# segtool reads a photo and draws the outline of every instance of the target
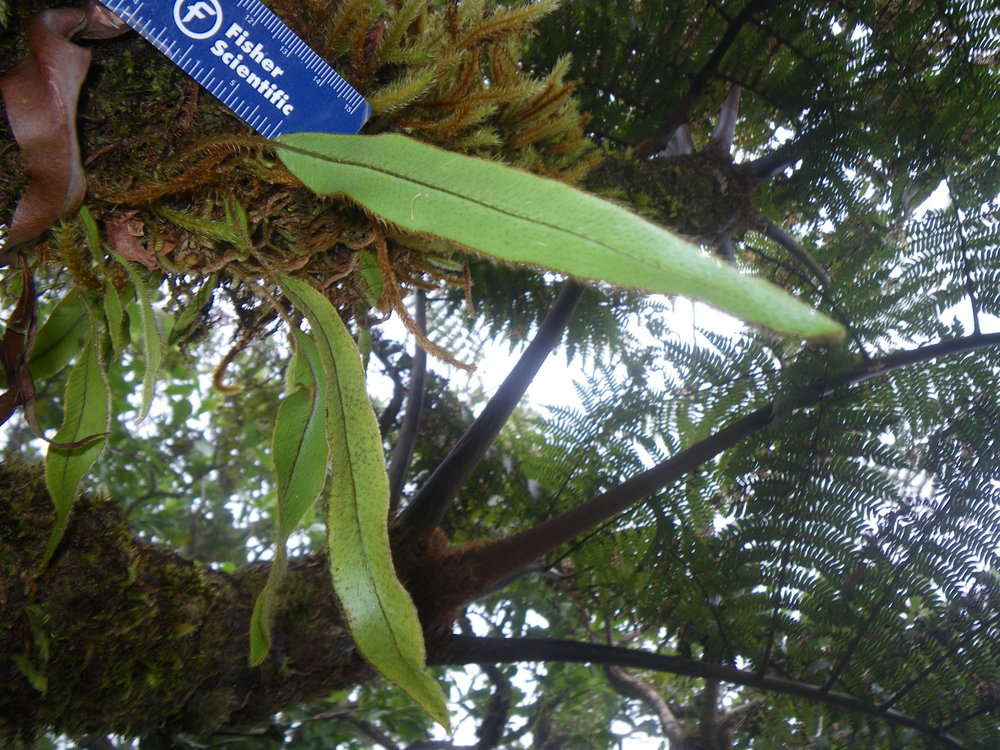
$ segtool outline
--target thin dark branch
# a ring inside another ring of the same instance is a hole
[[[897,584],[908,561],[903,560],[897,563],[892,579],[887,585],[877,604],[872,608],[865,620],[859,628],[831,671],[830,675],[822,687],[823,690],[828,690],[834,685],[848,665],[857,649],[875,621],[885,614],[885,608],[897,593]]]
[[[804,157],[806,148],[802,138],[800,138],[782,145],[769,153],[749,163],[749,167],[756,182],[761,183],[782,172]]]
[[[510,681],[504,673],[494,664],[480,666],[493,684],[494,688],[485,714],[477,730],[477,743],[474,750],[492,750],[500,744],[508,721],[512,704],[512,689]]]
[[[677,124],[686,121],[691,108],[701,95],[708,81],[716,72],[723,58],[732,46],[740,32],[756,13],[768,6],[767,0],[751,0],[735,17],[730,20],[724,33],[709,58],[695,76],[693,80],[681,112],[676,113]]]
[[[398,506],[418,434],[424,399],[427,355],[425,350],[414,341],[415,351],[412,360],[412,365],[406,405],[406,410],[397,441],[388,469],[388,475],[390,486],[390,514],[394,513]],[[415,321],[419,331],[426,334],[426,295],[423,289],[418,288],[416,298]]]
[[[1000,708],[1000,700],[993,700],[987,702],[975,711],[968,714],[953,721],[942,727],[943,732],[948,731],[978,716],[991,713]]]
[[[825,691],[813,684],[775,676],[762,676],[755,673],[674,656],[657,654],[639,650],[558,639],[500,638],[465,636],[449,636],[440,651],[432,656],[431,663],[453,665],[532,661],[548,662],[552,661],[605,664],[651,670],[726,682],[799,697],[819,703],[879,718],[898,726],[908,727],[937,740],[942,746],[962,750],[963,745],[955,739],[909,715],[893,710],[883,712],[874,704],[853,696]]]
[[[614,690],[623,696],[640,700],[657,715],[663,733],[672,746],[683,747],[685,734],[683,726],[670,709],[668,704],[650,683],[616,665],[605,665],[604,670],[608,678],[609,683]]]
[[[380,435],[384,438],[392,427],[403,403],[406,391],[403,385],[402,379],[396,366],[390,359],[385,349],[384,343],[373,337],[372,344],[372,350],[381,362],[386,373],[393,382],[393,396],[379,417],[379,425]]]
[[[767,14],[763,14],[757,18],[752,19],[752,23],[772,38],[798,58],[821,78],[823,87],[830,98],[836,101],[837,93],[831,79],[831,70],[836,69],[820,47],[818,57],[810,55],[796,43],[790,39],[771,23]],[[836,116],[837,111],[830,112],[831,117]],[[779,111],[785,107],[777,106]]]
[[[889,709],[920,683],[928,677],[942,664],[949,659],[950,654],[946,649],[943,654],[930,663],[905,685],[879,706],[879,708],[885,710]]]
[[[780,270],[788,275],[789,282],[803,286],[817,293],[822,294],[822,289],[799,265],[790,263],[767,252],[761,246],[751,244],[744,239],[744,247],[752,252],[762,261],[774,267],[775,271]]]
[[[930,361],[945,356],[1000,345],[1000,333],[960,338],[894,353],[879,359],[865,362],[848,372],[791,392],[731,423],[719,431],[644,472],[558,516],[519,533],[469,551],[465,558],[485,581],[508,576],[554,549],[624,511],[770,424],[776,417],[814,404],[837,389],[857,384],[907,366]]]
[[[399,745],[387,734],[378,727],[372,723],[353,716],[342,716],[340,720],[354,727],[356,731],[388,750],[399,750]]]
[[[966,336],[916,348],[911,350],[903,350],[869,362],[850,375],[844,384],[853,385],[884,374],[912,365],[931,361],[951,354],[964,353],[1000,345],[1000,333]]]
[[[748,717],[768,706],[768,701],[759,698],[755,698],[723,714],[719,724],[722,729],[728,731],[736,727]]]
[[[400,514],[399,523],[421,537],[427,535],[440,524],[447,509],[485,454],[519,402],[547,357],[558,344],[583,292],[583,285],[571,279],[566,284],[525,352],[484,409],[410,503]]]
[[[949,176],[942,163],[942,170],[947,188],[951,197],[950,208],[955,220],[957,234],[963,262],[963,272],[965,279],[965,287],[969,300],[973,322],[973,330],[975,334],[981,334],[980,319],[980,304],[974,278],[974,269],[969,248],[969,244],[961,214],[957,205],[957,195],[954,190]]]
[[[479,576],[488,579],[509,575],[542,555],[618,514],[637,502],[649,496],[770,423],[773,418],[773,406],[767,405],[736,421],[714,435],[694,445],[656,466],[557,517],[544,522],[530,529],[469,552],[467,558]]]
[[[943,653],[932,661],[913,678],[880,705],[880,709],[889,709],[914,688],[928,677],[942,664],[949,659],[960,646],[942,643],[939,640],[938,645],[943,649]],[[1000,616],[982,622],[975,629],[968,633],[968,639],[973,638],[1000,622]]]
[[[830,286],[830,277],[826,271],[792,236],[776,223],[762,214],[763,224],[762,233],[777,243],[798,261],[808,267],[817,278],[821,280],[824,286]]]
[[[190,491],[180,492],[175,492],[163,490],[154,490],[145,493],[130,500],[126,507],[124,512],[126,516],[130,516],[137,508],[146,502],[153,499],[164,498],[185,499],[190,497]]]
[[[646,141],[637,147],[636,152],[638,156],[648,156],[659,152],[666,148],[677,127],[688,120],[691,110],[703,93],[708,82],[717,71],[722,60],[734,43],[739,33],[757,12],[769,4],[767,0],[751,0],[738,14],[728,22],[726,29],[709,58],[692,79],[691,85],[682,102],[667,119],[663,126],[666,135]]]
[[[713,594],[703,583],[703,578],[692,570],[690,575],[697,589],[701,592],[705,605],[711,613],[713,619],[725,653],[730,660],[735,660],[736,654],[731,641],[727,634],[727,628],[719,604],[713,604]],[[717,653],[712,655],[717,656]]]

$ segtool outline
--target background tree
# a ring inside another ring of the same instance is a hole
[[[0,529],[2,672],[0,731],[26,741],[47,730],[69,733],[81,747],[119,746],[134,735],[148,746],[613,747],[627,735],[661,737],[673,748],[995,747],[1000,739],[997,423],[997,188],[996,14],[987,3],[865,4],[581,2],[493,7],[421,2],[269,3],[374,102],[373,132],[389,130],[583,184],[664,223],[830,312],[850,331],[846,347],[815,348],[750,330],[734,336],[675,328],[672,303],[458,255],[401,232],[389,237],[387,253],[399,293],[370,287],[374,237],[364,212],[295,187],[266,150],[231,139],[233,120],[142,41],[127,37],[94,46],[95,63],[81,102],[80,132],[91,192],[86,202],[108,236],[124,222],[151,266],[145,284],[158,292],[164,348],[160,406],[141,428],[120,418],[48,572],[31,580],[54,519],[26,430],[8,422]],[[385,687],[357,655],[329,587],[318,527],[299,535],[268,662],[247,666],[247,627],[275,536],[266,515],[276,501],[267,448],[288,354],[273,309],[251,294],[256,259],[287,259],[292,247],[371,351],[369,367],[392,383],[380,420],[401,509],[392,522],[396,566],[421,612],[431,662],[449,666],[453,709],[475,739],[431,740],[431,722],[399,692]],[[468,361],[486,338],[531,344],[502,390],[472,419],[484,399],[452,371],[425,371],[424,357],[380,334],[372,302],[401,309],[404,297],[432,338]],[[112,283],[127,304],[137,285],[87,247],[85,226],[73,219],[30,248],[42,319],[71,289]],[[536,367],[561,342],[587,367],[578,408],[514,411]],[[67,370],[36,365],[36,412],[43,427],[58,425]],[[140,409],[134,389],[149,356],[140,349],[109,370],[117,415]],[[39,1],[9,21],[0,62],[7,70],[25,51],[18,30]],[[3,195],[13,204],[24,176],[13,147],[4,150]],[[24,291],[24,274],[13,264],[5,280],[9,319]],[[232,233],[234,196],[245,205],[250,254]],[[239,383],[242,393],[208,390],[202,362],[221,363],[215,384]],[[142,341],[141,314],[133,302],[128,333]],[[921,206],[937,190],[939,208]]]

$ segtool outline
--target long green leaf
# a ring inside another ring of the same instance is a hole
[[[331,453],[332,473],[328,494],[328,544],[332,581],[359,651],[382,675],[399,686],[443,726],[448,727],[449,719],[442,688],[426,673],[423,635],[416,608],[394,572],[387,528],[389,488],[377,422],[368,399],[360,357],[352,337],[332,305],[308,284],[283,275],[279,280],[288,299],[308,318],[327,382],[327,437]]]
[[[142,401],[138,421],[144,420],[149,411],[161,365],[163,345],[161,333],[156,323],[155,315],[152,305],[152,292],[131,263],[113,251],[112,254],[125,269],[136,291],[140,314],[144,362]]]
[[[125,335],[124,331],[125,311],[119,294],[113,282],[107,278],[104,286],[103,305],[113,352],[116,358],[121,354],[125,346]]]
[[[845,335],[842,327],[770,283],[743,275],[736,269],[657,226],[620,207],[559,182],[490,162],[443,150],[394,134],[367,136],[301,133],[281,137],[277,151],[288,168],[316,194],[344,194],[388,221],[412,231],[441,237],[503,260],[539,266],[580,277],[648,291],[692,297],[749,322],[816,341],[837,341]]]
[[[80,483],[105,446],[110,425],[111,393],[98,348],[102,333],[97,333],[85,346],[69,375],[64,398],[64,420],[48,450],[45,461],[45,482],[56,509],[56,522],[45,551],[40,569],[46,566],[65,532],[71,508],[76,499]],[[60,448],[55,444],[76,444],[91,436],[101,436],[72,449]]]
[[[124,324],[125,320],[125,313],[119,293],[108,273],[104,260],[104,249],[99,228],[88,208],[84,205],[79,208],[78,217],[84,230],[84,236],[93,259],[104,281],[103,306],[113,353],[116,358],[120,356],[125,346]]]
[[[57,374],[76,356],[90,336],[86,308],[80,290],[73,289],[58,302],[38,332],[32,349],[29,368],[34,380],[42,380]]]
[[[287,541],[317,500],[325,484],[328,465],[328,446],[326,434],[326,410],[327,390],[321,362],[315,343],[307,335],[295,330],[297,352],[290,367],[289,385],[291,390],[279,406],[273,435],[272,446],[277,487],[277,535],[274,560],[266,583],[256,601],[250,624],[251,646],[250,661],[252,665],[260,664],[266,657],[271,645],[273,617],[278,591],[287,569]]]
[[[296,388],[279,408],[273,439],[273,451],[279,499],[281,499],[278,529],[281,536],[287,538],[297,529],[323,489],[329,457],[326,432],[327,385],[322,368],[322,361],[314,341],[297,329],[294,333],[299,356],[294,360],[297,365],[292,374]]]

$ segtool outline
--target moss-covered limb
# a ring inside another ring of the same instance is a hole
[[[18,736],[29,737],[48,729],[78,735],[93,731],[140,735],[163,731],[204,735],[224,725],[260,723],[282,708],[367,679],[371,671],[357,658],[331,591],[327,567],[321,559],[307,558],[294,563],[282,594],[284,604],[276,626],[275,650],[261,669],[247,667],[247,629],[253,601],[267,574],[267,564],[251,565],[231,575],[213,571],[134,539],[116,504],[86,496],[78,501],[67,533],[49,568],[35,580],[35,568],[53,521],[52,507],[38,471],[0,466],[0,737],[6,747]]]
[[[594,192],[628,205],[651,220],[698,242],[713,245],[729,234],[740,234],[749,228],[752,211],[751,196],[753,185],[750,173],[744,166],[733,164],[729,158],[706,152],[647,160],[620,154],[609,155],[601,165],[588,175],[584,185]]]

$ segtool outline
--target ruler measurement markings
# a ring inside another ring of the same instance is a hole
[[[368,103],[276,15],[256,0],[210,0],[192,5],[184,18],[180,11],[189,7],[179,0],[150,4],[144,0],[131,4],[124,0],[108,0],[104,4],[252,127],[267,137],[303,130],[352,133],[357,131],[368,117]],[[332,92],[340,104],[329,107],[332,100],[325,92]]]

